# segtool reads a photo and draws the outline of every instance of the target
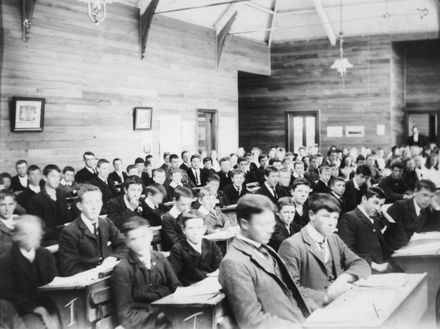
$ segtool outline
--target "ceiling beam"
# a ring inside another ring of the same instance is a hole
[[[316,12],[317,12],[323,27],[329,39],[330,43],[333,47],[336,43],[336,35],[331,24],[323,6],[322,1],[323,0],[313,0],[313,2]]]
[[[155,13],[156,8],[158,4],[159,0],[151,0],[147,7],[146,7],[144,11],[143,12],[141,8],[139,9],[140,17],[140,44],[141,58],[142,60],[145,56],[147,42],[151,24]]]
[[[267,8],[257,3],[255,3],[251,1],[247,2],[246,1],[246,5],[250,7],[252,7],[258,10],[272,15],[274,14],[274,10],[269,8]]]
[[[22,0],[22,16],[21,14],[22,37],[23,41],[27,41],[27,34],[28,34],[32,24],[32,19],[34,11],[36,0]]]
[[[228,20],[224,26],[217,32],[216,37],[217,60],[217,66],[219,65],[221,57],[222,52],[224,48],[226,40],[230,31],[235,20],[237,15],[237,10]]]
[[[268,27],[270,30],[266,31],[266,35],[265,40],[266,41],[269,48],[271,47],[271,45],[273,38],[273,33],[274,33],[273,29],[275,25],[276,16],[278,4],[278,0],[273,0],[272,5],[273,15],[269,16]]]
[[[314,13],[316,11],[315,7],[308,7],[308,8],[288,10],[277,11],[277,15],[298,15]],[[358,2],[351,2],[353,3],[348,2],[343,5],[344,8],[357,7],[364,5],[383,5],[386,3],[382,0],[364,0],[366,1]],[[414,0],[388,0],[388,4],[408,2]],[[330,5],[323,7],[326,9],[336,9],[340,7],[338,3],[334,5]]]
[[[229,20],[234,14],[239,12],[243,5],[243,3],[235,3],[233,4],[229,4],[216,21],[213,26],[217,33],[226,25]]]
[[[232,1],[227,1],[209,4],[203,5],[194,6],[179,8],[167,10],[159,11],[155,14],[160,14],[176,12],[192,10],[201,9],[211,7],[220,6],[224,5],[231,4],[246,2],[251,1],[249,0],[230,0]]]

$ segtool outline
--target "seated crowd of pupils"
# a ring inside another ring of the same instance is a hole
[[[152,155],[138,159],[124,171],[121,159],[97,159],[91,151],[83,154],[85,167],[77,172],[70,165],[62,169],[52,163],[42,169],[23,160],[17,161],[15,177],[3,172],[0,177],[0,308],[10,314],[8,321],[16,323],[14,328],[57,328],[59,324],[50,301],[38,288],[58,275],[71,276],[103,264],[115,265],[111,280],[111,289],[118,321],[125,328],[165,328],[171,326],[164,315],[150,308],[150,303],[174,292],[178,286],[187,286],[202,280],[216,270],[237,324],[241,328],[296,328],[314,309],[326,305],[350,288],[353,282],[374,273],[400,271],[389,263],[391,253],[407,244],[415,232],[440,230],[440,205],[437,198],[440,185],[439,153],[435,146],[424,148],[415,145],[410,147],[393,147],[387,158],[381,148],[374,151],[364,147],[360,150],[332,146],[324,156],[318,153],[318,147],[300,148],[296,154],[274,147],[265,155],[257,147],[247,154],[244,150],[218,160],[214,151],[210,157],[184,151],[181,155],[164,153],[162,167],[152,170]],[[239,225],[239,232],[225,256],[214,241],[206,240],[203,235],[226,229]],[[169,252],[168,258],[151,247],[157,238],[152,227],[159,227],[161,249]],[[235,205],[236,221],[226,216],[220,209]],[[59,245],[55,256],[45,247]]]

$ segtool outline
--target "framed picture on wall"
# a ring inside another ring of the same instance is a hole
[[[11,132],[39,132],[43,131],[44,125],[44,116],[45,98],[40,98],[14,97],[13,96],[10,116],[11,124]]]
[[[148,130],[152,129],[152,108],[150,107],[136,107],[134,110],[134,130]]]

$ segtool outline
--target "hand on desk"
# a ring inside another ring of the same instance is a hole
[[[110,256],[106,258],[105,258],[101,265],[99,266],[106,267],[110,267],[116,265],[116,263],[118,260],[116,257]]]
[[[48,329],[59,329],[60,327],[59,323],[56,316],[54,316],[50,315],[48,311],[43,307],[39,306],[41,307],[34,308],[33,313],[40,315],[44,323]]]
[[[326,294],[324,298],[324,304],[326,304],[330,303],[338,297],[344,293],[352,288],[353,286],[352,282],[356,281],[355,280],[355,279],[352,275],[344,273],[337,278],[328,288]]]
[[[371,265],[372,270],[373,270],[379,273],[382,273],[388,270],[389,264],[390,263],[384,263],[380,264],[372,262]]]

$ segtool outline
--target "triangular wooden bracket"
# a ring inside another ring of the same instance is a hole
[[[142,14],[140,11],[140,42],[141,58],[142,60],[145,56],[146,49],[148,37],[151,25],[156,8],[159,2],[159,0],[151,0],[151,1],[148,6]]]
[[[22,25],[22,37],[23,41],[27,41],[27,34],[28,34],[32,24],[32,19],[34,11],[36,0],[22,0],[22,15],[21,19]]]
[[[237,15],[236,11],[229,19],[224,26],[216,35],[216,39],[217,59],[217,66],[219,65],[221,57],[222,52],[224,48],[226,40]]]

